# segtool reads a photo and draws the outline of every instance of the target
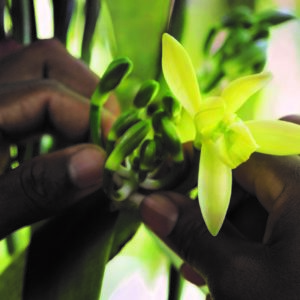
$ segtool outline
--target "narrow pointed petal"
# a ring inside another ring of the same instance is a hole
[[[252,135],[259,147],[256,151],[262,153],[274,155],[293,155],[300,154],[300,126],[296,124],[284,121],[278,120],[266,120],[262,121],[258,120],[254,121],[255,120],[245,122],[246,126],[250,129]]]
[[[265,72],[261,73],[242,77],[231,82],[223,91],[222,96],[226,102],[227,110],[228,111],[233,113],[237,111],[250,97],[266,85],[270,81],[271,77],[270,73]]]
[[[188,54],[182,45],[178,41],[168,34],[163,34],[162,47],[162,67],[165,79],[169,87],[174,95],[185,109],[193,116],[199,110],[201,99],[199,88],[195,72],[190,58]]]
[[[182,109],[180,120],[176,125],[177,131],[180,139],[182,143],[186,143],[187,142],[192,141],[195,139],[196,133],[194,122],[194,121],[188,112],[184,109]]]
[[[208,229],[213,236],[217,235],[224,221],[229,204],[231,194],[232,178],[231,169],[219,159],[215,151],[213,144],[207,143],[202,145],[201,151],[198,184],[198,195],[201,212]]]

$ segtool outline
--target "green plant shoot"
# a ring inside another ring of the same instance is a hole
[[[101,110],[103,106],[107,100],[110,92],[116,88],[120,83],[124,77],[125,77],[131,72],[132,68],[132,62],[127,58],[125,57],[114,60],[108,67],[103,75],[101,80],[93,94],[91,98],[90,113],[90,119],[91,139],[93,143],[98,145],[102,145],[101,136]]]

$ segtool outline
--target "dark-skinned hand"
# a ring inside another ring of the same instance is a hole
[[[164,192],[151,195],[145,198],[140,207],[140,213],[145,224],[161,239],[170,247],[181,256],[184,262],[181,268],[182,273],[185,278],[198,285],[207,284],[211,293],[207,299],[224,300],[279,300],[286,299],[293,300],[300,299],[300,170],[300,157],[296,156],[275,157],[254,153],[248,161],[233,170],[234,181],[231,203],[226,219],[220,232],[216,237],[211,236],[207,230],[202,218],[197,201],[193,201],[182,195],[171,192]],[[291,116],[285,119],[300,124],[300,116]]]
[[[89,134],[89,99],[98,82],[97,76],[93,73],[80,61],[71,56],[57,40],[45,40],[36,42],[26,47],[22,47],[13,41],[3,41],[0,46],[0,167],[2,174],[0,178],[0,238],[4,237],[16,229],[56,214],[93,192],[100,188],[102,184],[102,169],[105,158],[105,153],[101,148],[87,143]],[[49,154],[36,157],[23,163],[17,168],[7,172],[3,172],[8,159],[8,148],[11,143],[18,144],[25,143],[46,132],[50,133],[55,137],[63,142],[64,148]],[[103,113],[103,130],[106,135],[119,109],[112,97]]]

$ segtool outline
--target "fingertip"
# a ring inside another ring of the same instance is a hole
[[[165,237],[169,235],[172,231],[176,224],[179,214],[178,208],[169,198],[164,195],[158,194],[154,194],[146,197],[141,204],[140,209],[140,214],[144,223],[155,233],[160,237]]]
[[[281,120],[297,124],[300,124],[300,115],[292,114],[291,115],[287,115],[279,119]]]
[[[100,188],[102,184],[102,179],[103,167],[105,160],[105,154],[103,150],[93,145],[79,145],[48,154],[33,158],[7,173],[0,178],[0,187],[2,192],[0,196],[0,238],[20,227],[24,226],[55,215],[67,209],[78,202],[79,200]]]
[[[206,285],[206,283],[203,277],[197,272],[189,265],[187,263],[183,263],[180,269],[180,271],[182,275],[185,279],[191,283],[196,285],[200,287]]]
[[[105,154],[104,150],[97,146],[89,145],[90,146],[84,147],[73,154],[70,158],[68,168],[70,177],[73,184],[77,187],[81,189],[85,189],[94,186],[101,186],[103,178],[103,168],[105,160]]]
[[[299,165],[298,157],[292,156],[277,156],[267,155],[260,153],[253,153],[249,160],[233,170],[233,175],[237,183],[247,192],[252,195],[254,195],[269,213],[272,209],[274,204],[285,188],[287,183],[291,183],[294,178],[295,169]]]

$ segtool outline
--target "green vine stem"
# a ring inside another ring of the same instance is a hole
[[[103,146],[101,131],[101,117],[102,109],[107,100],[109,96],[109,92],[115,89],[120,83],[122,79],[128,75],[131,71],[132,67],[132,63],[129,59],[125,58],[120,58],[113,61],[108,67],[103,75],[101,80],[98,86],[94,92],[91,98],[90,111],[90,122],[91,140],[94,144],[98,145]]]
[[[169,274],[169,289],[168,300],[180,300],[182,292],[182,286],[183,280],[180,273],[176,267],[172,264],[170,265]]]
[[[19,1],[17,0],[12,0],[11,5],[11,12],[13,24],[13,35],[16,40],[23,44],[29,44],[31,41],[31,20],[32,22],[30,7],[30,1],[28,0]]]

